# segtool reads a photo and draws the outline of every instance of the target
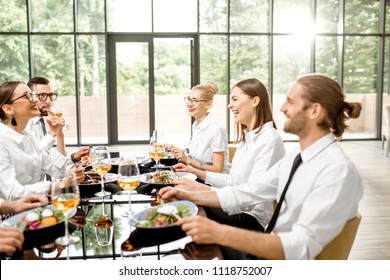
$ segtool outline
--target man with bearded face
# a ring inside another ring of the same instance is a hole
[[[230,215],[249,210],[267,199],[276,199],[278,204],[271,219],[264,232],[252,231],[221,224],[201,216],[184,218],[177,223],[196,244],[215,244],[225,246],[264,259],[315,259],[325,246],[339,234],[348,220],[356,217],[360,200],[363,194],[363,183],[354,165],[336,142],[347,128],[346,119],[360,117],[361,103],[345,102],[345,95],[340,85],[329,77],[319,74],[308,74],[297,79],[287,92],[286,99],[280,110],[286,117],[284,131],[299,136],[299,145],[275,164],[258,180],[235,186],[230,186],[208,191],[187,191],[181,177],[174,180],[175,187],[162,188],[159,192],[163,200],[190,200],[198,205],[221,208]]]

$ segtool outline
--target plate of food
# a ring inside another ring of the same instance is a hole
[[[80,196],[85,197],[94,196],[95,193],[101,190],[101,179],[99,174],[91,170],[89,171],[85,171],[84,174],[84,179],[83,181],[79,183]],[[110,173],[106,173],[104,177],[104,184],[106,185],[110,183],[116,183],[118,178],[118,174]]]
[[[44,207],[40,207],[17,214],[3,221],[2,226],[17,226],[24,221],[27,220],[27,224],[24,230],[24,236],[25,240],[23,244],[23,249],[27,250],[54,242],[56,238],[64,235],[64,214],[51,204]],[[71,217],[77,212],[75,207],[70,214]],[[73,224],[69,223],[70,226],[75,226]]]
[[[193,173],[181,172],[175,172],[168,170],[160,170],[160,171],[145,173],[140,175],[141,186],[137,188],[137,193],[148,194],[154,189],[159,189],[168,186],[173,185],[173,179],[179,177],[184,177],[192,180],[196,180],[197,176]]]
[[[133,215],[129,220],[130,224],[140,229],[147,230],[153,230],[167,228],[177,226],[177,221],[182,218],[194,216],[198,213],[198,208],[193,202],[185,200],[175,201],[152,207],[139,212]]]
[[[168,166],[172,166],[178,163],[178,161],[174,156],[172,152],[165,152],[164,157],[160,159],[160,163],[165,165]]]

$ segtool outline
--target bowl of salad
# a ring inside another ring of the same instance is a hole
[[[155,206],[151,208],[146,209],[133,215],[129,220],[130,224],[131,224],[139,229],[148,230],[152,230],[168,228],[177,226],[178,219],[188,217],[194,216],[198,213],[198,209],[196,205],[190,201],[182,200],[180,201],[175,201]]]
[[[18,226],[22,221],[27,220],[27,224],[24,230],[24,236],[25,240],[23,244],[23,249],[27,250],[54,242],[57,237],[64,235],[64,216],[62,212],[58,210],[51,204],[44,207],[40,207],[17,214],[7,219],[3,222],[2,226]],[[70,231],[72,231],[77,227],[69,222]],[[73,216],[76,212],[76,208],[72,210],[70,215]]]
[[[174,156],[172,152],[165,152],[164,157],[160,159],[160,163],[167,166],[172,166],[178,163],[178,161]]]

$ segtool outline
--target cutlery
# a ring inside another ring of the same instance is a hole
[[[18,226],[17,228],[21,231],[23,232],[25,229],[27,225],[28,221],[26,220],[22,220]]]
[[[165,204],[162,198],[157,189],[153,189],[151,192],[152,195],[155,195],[159,197],[161,206],[162,207],[158,208],[157,212],[162,214],[169,215],[173,216],[179,220],[183,219],[177,214],[177,208],[174,206],[173,205]]]

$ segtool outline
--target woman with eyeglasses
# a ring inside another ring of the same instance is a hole
[[[194,86],[191,91],[189,96],[185,97],[184,100],[187,106],[189,116],[193,117],[195,121],[192,126],[192,136],[188,154],[185,150],[174,147],[172,149],[172,154],[181,162],[173,167],[179,170],[184,168],[189,171],[197,175],[198,172],[203,170],[222,173],[228,173],[230,168],[228,153],[228,143],[226,130],[211,117],[209,110],[213,105],[213,98],[219,91],[218,85],[212,81],[208,81],[204,83]],[[187,166],[191,166],[191,170],[188,170]]]
[[[57,178],[61,178],[65,175],[67,162],[66,157],[59,153],[57,158],[53,159],[45,152],[38,147],[34,138],[25,128],[30,119],[40,114],[37,104],[38,100],[36,96],[27,85],[19,81],[8,81],[0,84],[0,150],[0,198],[8,200],[15,200],[25,196],[31,193],[37,193],[48,194],[50,187],[50,181],[41,181],[41,174],[48,174]],[[57,143],[63,141],[62,129],[58,119],[49,119],[47,121],[51,129],[57,133]],[[78,178],[83,176],[83,169],[81,168],[75,171]]]

